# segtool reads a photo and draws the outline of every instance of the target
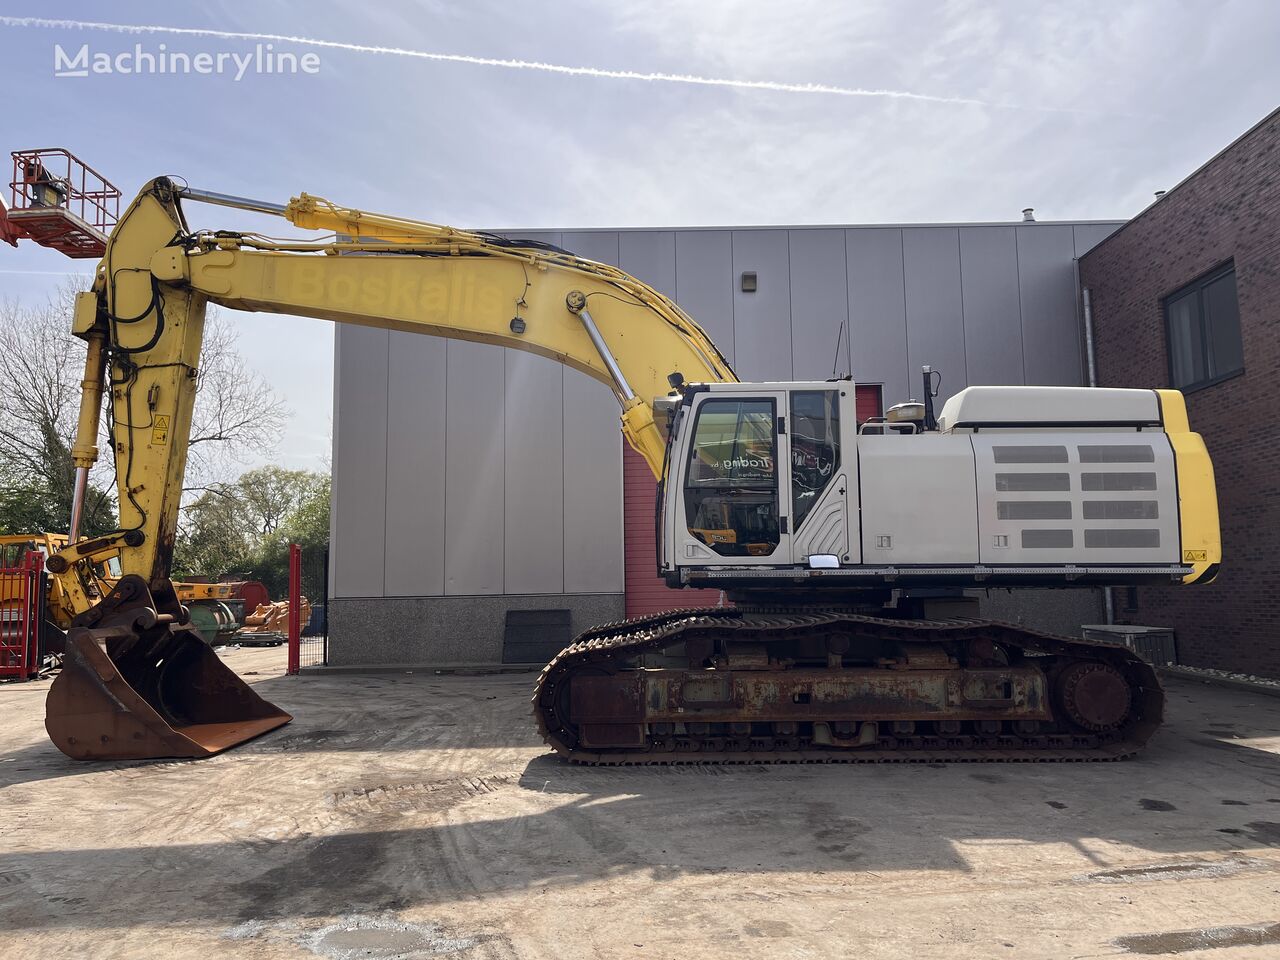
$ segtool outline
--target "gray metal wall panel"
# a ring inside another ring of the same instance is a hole
[[[1080,258],[1091,249],[1118,229],[1120,224],[1077,224],[1073,226],[1074,246],[1075,257]]]
[[[385,593],[390,596],[422,596],[443,594],[445,570],[446,450],[446,392],[447,340],[409,333],[389,333],[387,423],[385,549]]]
[[[906,399],[910,394],[907,376],[908,369],[902,243],[902,231],[897,229],[868,229],[846,229],[847,270],[853,376],[856,382],[883,384],[885,407]]]
[[[365,596],[620,590],[622,583],[620,472],[616,406],[606,388],[576,373],[516,352],[342,326],[335,347],[333,596]],[[1111,224],[1049,225],[959,227],[954,227],[757,230],[519,232],[520,236],[556,243],[592,259],[616,263],[679,300],[731,357],[742,348],[741,375],[761,378],[828,377],[841,313],[850,314],[849,347],[857,380],[884,383],[886,404],[919,392],[917,363],[929,361],[943,368],[946,395],[963,385],[965,365],[971,382],[1017,382],[1022,369],[1014,345],[1025,332],[1028,382],[1079,382],[1079,352],[1071,260],[1114,230]],[[762,286],[755,296],[738,292],[738,274],[756,269]],[[562,420],[550,414],[535,431],[525,424],[543,407],[555,408],[558,394]],[[545,563],[532,564],[522,543],[536,540]],[[554,569],[557,531],[564,542],[559,583]],[[531,470],[539,476],[535,486],[513,490]],[[557,515],[556,495],[574,508]]]
[[[786,380],[793,379],[791,349],[791,299],[788,234],[785,230],[734,231],[732,238],[732,285],[734,304],[735,371],[743,380]],[[756,271],[758,288],[754,293],[742,293],[739,278],[744,271]]]
[[[505,498],[504,573],[502,593],[560,593],[565,589],[562,563],[565,532],[563,473],[563,367],[552,360],[514,350],[503,350],[505,365]]]
[[[653,232],[625,232],[620,233],[619,266],[629,273],[670,297],[676,299],[676,236],[673,231]]]
[[[965,339],[961,284],[958,228],[911,228],[903,230],[903,248],[906,283],[905,297],[908,340],[908,382],[913,396],[920,394],[920,369],[923,364],[930,364],[943,375],[940,400],[959,391],[970,382],[966,369]]]
[[[504,350],[504,501],[502,593],[515,594],[559,593],[563,591],[564,500],[563,495],[563,366],[552,361],[515,350]],[[590,251],[576,249],[563,233],[552,231],[521,231],[518,237],[556,245],[591,259]]]
[[[566,369],[564,376],[564,486],[565,518],[564,541],[564,578],[566,593],[607,593],[623,591],[622,454],[618,404],[609,388],[577,371]]]
[[[610,231],[582,231],[561,233],[559,245],[577,255],[586,259],[617,266],[619,258],[619,233]]]
[[[384,595],[384,536],[386,511],[388,332],[349,325],[338,325],[335,338],[338,374],[335,380],[335,447],[341,454],[333,462],[332,524],[334,547],[331,560],[335,597],[374,597]]]
[[[727,231],[689,231],[676,233],[676,300],[708,333],[724,355],[736,368],[734,326],[732,235]]]
[[[849,293],[844,230],[791,230],[789,234],[792,353],[793,376],[797,379],[825,379],[834,375],[844,375],[850,372]]]
[[[566,593],[618,593],[623,587],[622,502],[621,441],[618,404],[609,388],[579,372],[564,367],[563,416],[564,431],[563,474],[563,496],[565,505],[563,555],[564,589]],[[581,256],[604,263],[620,265],[620,236],[615,232],[564,233],[563,245]],[[674,236],[666,234],[670,258],[669,290],[674,287]]]
[[[1040,385],[1082,385],[1080,328],[1077,317],[1074,265],[1074,231],[1072,225],[1028,225],[1016,227],[1021,297],[1026,383]]]
[[[1023,348],[1015,229],[1011,227],[961,228],[959,234],[965,341],[968,381],[973,384],[1023,384]]]
[[[504,442],[505,347],[452,340],[448,346],[447,386],[449,393],[447,412],[448,447],[446,457],[445,595],[497,594],[503,592],[505,485]]]

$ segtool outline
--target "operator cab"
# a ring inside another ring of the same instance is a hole
[[[665,507],[682,522],[666,525],[678,531],[676,551],[684,561],[730,562],[736,565],[790,565],[799,561],[794,552],[847,555],[848,455],[856,430],[853,384],[849,381],[780,383],[764,385],[726,384],[689,386],[676,413],[668,454]],[[810,534],[816,524],[824,526],[826,537],[818,550]]]

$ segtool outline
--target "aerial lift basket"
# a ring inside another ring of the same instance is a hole
[[[67,635],[63,668],[51,687],[46,703],[46,728],[56,746],[73,759],[98,760],[208,757],[288,723],[293,717],[265,700],[225,665],[191,625],[170,584],[153,592],[142,577],[130,575],[123,577],[101,603],[75,620]]]
[[[46,148],[12,152],[13,174],[10,183],[10,209],[0,219],[0,238],[16,245],[16,240],[25,238],[78,259],[98,259],[104,255],[108,235],[118,219],[121,191],[95,170],[64,149]]]

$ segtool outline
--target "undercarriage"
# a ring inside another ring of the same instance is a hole
[[[1153,669],[1125,647],[1045,634],[1008,623],[967,618],[902,619],[845,609],[750,604],[724,608],[689,609],[618,622],[587,631],[549,663],[540,676],[532,703],[542,737],[560,754],[573,762],[605,765],[695,763],[1017,761],[1117,760],[1136,754],[1161,722],[1164,696]]]

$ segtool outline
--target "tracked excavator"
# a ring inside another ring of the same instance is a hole
[[[90,290],[77,296],[72,331],[88,343],[75,457],[77,484],[69,544],[47,561],[76,617],[65,639],[66,661],[48,696],[46,727],[58,748],[75,758],[202,757],[235,746],[291,720],[226,669],[193,628],[169,578],[206,305],[310,317],[501,345],[557,360],[610,386],[620,404],[622,433],[657,476],[658,576],[672,587],[718,587],[732,604],[670,612],[591,628],[546,665],[533,692],[533,717],[546,742],[568,760],[594,764],[706,762],[1116,759],[1135,753],[1161,721],[1163,695],[1152,668],[1122,647],[1054,636],[977,617],[966,589],[1205,582],[1215,574],[1220,550],[1212,466],[1176,390],[970,386],[934,410],[930,393],[859,426],[852,381],[743,383],[706,333],[670,299],[622,271],[548,245],[343,208],[305,193],[282,205],[216,194],[161,177],[146,184],[113,230]],[[118,478],[120,531],[84,540],[76,535],[104,399]],[[330,235],[302,241],[191,226],[187,216],[196,202],[275,216]],[[124,575],[104,583],[104,563]]]

